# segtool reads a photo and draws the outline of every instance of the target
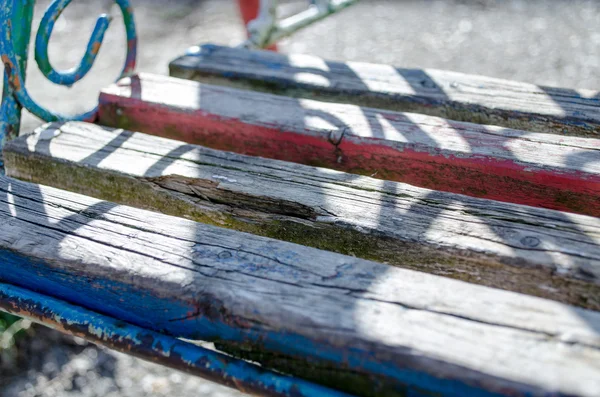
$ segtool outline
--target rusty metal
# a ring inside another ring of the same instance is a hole
[[[19,5],[8,18],[3,18],[1,22],[4,27],[10,25],[14,30],[14,34],[12,38],[11,46],[15,56],[18,61],[13,63],[12,67],[18,67],[22,77],[24,80],[27,66],[27,59],[30,37],[31,24],[32,20],[35,0],[21,0]],[[13,93],[13,89],[9,83],[8,76],[10,74],[9,65],[5,64],[4,79],[2,98],[2,102],[0,112],[0,171],[3,169],[2,164],[2,157],[1,150],[5,141],[12,139],[18,135],[20,129],[21,113],[21,107]],[[0,36],[0,41],[7,40],[3,31]]]
[[[105,14],[99,16],[83,57],[79,65],[67,71],[57,71],[51,66],[48,55],[48,44],[56,21],[66,7],[70,4],[71,0],[56,0],[47,9],[40,23],[35,42],[35,58],[41,72],[51,81],[56,84],[71,86],[86,75],[91,68],[101,47],[104,36],[112,18]],[[128,44],[127,57],[121,76],[125,76],[131,74],[135,67],[136,35],[132,9],[128,0],[115,0],[123,15]]]
[[[0,150],[4,141],[18,135],[19,129],[21,108],[25,108],[44,121],[77,120],[94,121],[98,108],[76,115],[66,115],[55,113],[41,106],[32,99],[25,86],[25,67],[27,59],[27,51],[31,26],[31,17],[35,3],[35,0],[2,0],[0,4],[0,55],[5,68],[5,89],[2,106],[2,130],[0,138]],[[79,65],[68,71],[57,71],[52,67],[48,58],[48,44],[55,22],[66,7],[70,4],[72,0],[55,0],[50,4],[41,21],[35,43],[35,58],[41,71],[48,79],[57,84],[70,86],[84,77],[91,68],[102,43],[105,32],[109,25],[110,19],[105,13],[99,17],[83,58]],[[127,55],[125,64],[119,78],[131,75],[135,67],[137,46],[137,39],[133,11],[129,0],[115,0],[123,15],[127,38]]]

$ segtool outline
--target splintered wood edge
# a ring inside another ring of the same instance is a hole
[[[496,125],[523,130],[566,135],[600,137],[600,95],[598,91],[543,87],[525,83],[446,71],[396,68],[386,65],[351,62],[330,62],[314,56],[295,54],[286,55],[254,50],[238,49],[206,44],[195,54],[181,56],[169,64],[170,76],[203,82],[290,96],[348,103],[397,111],[406,111],[427,114],[454,120]]]
[[[600,313],[579,309],[555,302],[470,284],[215,227],[101,201],[68,192],[0,177],[0,222],[11,226],[0,228],[0,280],[51,295],[132,323],[189,339],[215,340],[299,360],[304,364],[323,361],[338,369],[390,379],[398,396],[411,387],[442,395],[543,394],[594,396],[600,385]]]
[[[598,242],[600,229],[597,219],[431,191],[393,182],[388,182],[331,171],[300,165],[217,151],[142,134],[110,129],[82,123],[69,123],[64,125],[50,125],[29,136],[10,142],[4,152],[8,175],[73,191],[115,202],[153,210],[202,222],[345,254],[485,285],[552,299],[592,309],[600,309]],[[369,226],[369,214],[399,212],[404,224],[414,225],[412,234],[392,222],[392,213]],[[500,244],[489,244],[498,239],[492,230],[502,231]],[[418,232],[420,224],[430,225],[427,233]],[[162,162],[166,163],[150,174],[146,172]],[[476,226],[483,219],[489,226]]]
[[[595,216],[600,216],[600,165],[593,160],[600,155],[600,140],[535,133],[467,123],[453,122],[435,117],[404,113],[389,112],[343,104],[334,104],[308,100],[296,100],[279,96],[225,88],[161,76],[141,74],[120,81],[102,90],[100,97],[99,122],[104,125],[134,130],[228,151],[331,168],[362,175],[371,175],[381,179],[398,181],[432,189],[521,204]]]

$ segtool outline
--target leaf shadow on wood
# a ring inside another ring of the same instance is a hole
[[[481,147],[488,133],[494,136],[497,144],[500,137],[500,146],[510,154],[506,158],[512,161],[519,161],[519,156],[512,154],[511,143],[513,139],[526,137],[530,132],[505,129],[486,132],[483,125],[481,136],[465,133],[465,126],[470,124],[447,120],[448,126],[452,127],[455,133],[470,147],[476,146]],[[416,93],[426,90],[436,89],[441,101],[450,100],[441,87],[423,70],[398,69],[398,77],[408,83]],[[356,87],[356,92],[369,91],[368,87],[355,72],[347,64],[331,63],[326,63],[324,68],[301,67],[302,73],[313,74],[325,79],[329,70],[335,68],[337,73],[343,74],[345,78],[352,80],[351,86]],[[361,108],[369,125],[371,136],[378,138],[385,138],[384,128],[380,121],[389,117],[390,112],[373,109]],[[435,147],[439,145],[428,132],[419,129],[417,124],[410,125],[410,119],[408,128],[413,132],[407,135],[404,130],[397,130],[398,135],[405,137],[409,141],[413,141],[426,146]],[[578,165],[583,162],[591,163],[598,160],[595,153],[589,151],[584,153],[575,153],[564,159],[565,166]],[[493,219],[487,218],[482,215],[478,220],[484,224],[493,231],[499,240],[508,243],[505,238],[506,232],[501,224]],[[416,227],[426,234],[436,219],[440,217],[443,210],[442,206],[435,208],[429,208],[429,217]],[[473,201],[460,195],[455,195],[456,203],[464,207],[464,211],[477,212],[478,208],[471,208]],[[554,218],[558,224],[569,223],[568,213],[553,212]],[[518,250],[537,249],[530,244],[533,240],[522,238],[524,244],[512,247]],[[382,206],[381,222],[394,216],[394,211],[386,211]],[[582,230],[577,230],[583,238],[585,243],[595,244],[594,240]],[[434,201],[439,193],[431,191],[423,200],[423,204],[429,201]],[[352,132],[352,126],[339,123],[335,125],[347,132]],[[399,185],[389,182],[383,182],[388,188],[393,190]],[[591,274],[584,269],[579,269],[583,278],[588,278]],[[536,209],[532,207],[523,207],[525,211],[536,214]],[[379,117],[369,117],[368,112],[372,112]],[[284,63],[283,66],[292,69],[293,65]],[[306,112],[319,118],[320,114],[311,114],[312,109]],[[419,212],[423,210],[415,208],[408,211]],[[339,154],[343,159],[344,154],[342,149]],[[376,176],[377,172],[375,168],[372,175]],[[340,140],[344,143],[344,135]],[[387,123],[387,128],[393,124]],[[300,99],[298,106],[302,106]],[[394,113],[393,117],[398,118]]]
[[[419,204],[412,206],[406,213],[413,213],[420,217],[420,224],[410,224],[416,235],[424,235],[435,230],[435,224],[444,218],[445,210],[459,205],[465,213],[473,214],[477,222],[493,233],[497,242],[506,246],[508,250],[520,251],[540,251],[539,247],[544,246],[544,242],[536,238],[527,238],[527,227],[521,227],[524,237],[515,241],[511,231],[499,220],[487,216],[477,204],[477,200],[472,200],[462,195],[445,196],[431,190],[420,200]],[[295,101],[297,112],[303,114],[304,119],[319,118],[327,124],[336,128],[343,143],[345,133],[351,133],[354,126],[347,123],[339,117],[313,106],[306,108],[302,100]],[[438,143],[431,131],[423,131],[418,124],[410,122],[410,118],[405,118],[407,130],[397,129],[397,134],[423,145],[436,146]],[[380,121],[392,116],[390,112],[361,107],[373,137],[385,137],[384,129],[389,128],[389,124],[384,128]],[[465,132],[465,123],[447,121],[447,125],[459,136],[468,147],[481,146],[481,141],[486,139],[485,126],[481,127],[482,137]],[[500,136],[501,146],[511,154],[511,140],[525,136],[529,132],[505,129],[501,131],[495,130],[489,135]],[[162,159],[149,169],[151,173],[164,171],[178,156],[192,149],[182,146]],[[399,76],[418,86],[413,89],[436,87],[443,92],[424,71],[419,71],[419,83],[415,83],[415,76]],[[392,219],[402,219],[402,215],[391,206],[382,206],[379,223],[388,222]],[[398,184],[391,182],[383,182],[383,190],[389,190],[392,195],[401,195]],[[203,98],[203,91],[198,91],[198,102],[201,108],[210,107],[210,98]],[[577,268],[578,276],[587,279],[594,279],[598,276],[582,268]],[[583,239],[582,243],[594,245],[595,241],[582,230],[574,230]],[[554,220],[560,224],[571,224],[566,214],[555,213]],[[339,148],[338,143],[332,143],[332,153],[343,162],[344,154]],[[327,194],[324,190],[322,203],[316,203],[316,207],[325,208],[335,213],[335,208],[328,208]],[[548,255],[538,252],[538,258],[541,262],[552,263],[553,259]],[[524,218],[528,215],[537,216],[536,208],[522,209]],[[362,85],[361,90],[368,88],[355,73],[355,86]],[[343,71],[345,76],[351,76],[353,71],[349,68]],[[314,130],[314,126],[306,124],[305,130]],[[315,73],[324,76],[323,70],[315,69]],[[397,227],[405,227],[400,220],[395,223]],[[518,156],[507,157],[512,160],[518,160]],[[556,268],[557,274],[565,270]],[[277,108],[273,107],[272,111],[276,114]],[[134,94],[141,97],[141,91]],[[373,175],[378,172],[374,168]],[[353,180],[351,174],[348,180]],[[511,211],[508,206],[505,211]],[[135,87],[142,87],[139,83]]]
[[[354,258],[345,258],[336,265],[321,263],[318,255],[311,256],[312,250],[286,244],[281,245],[249,235],[242,236],[233,244],[220,238],[218,229],[187,221],[172,221],[180,226],[168,234],[158,223],[155,227],[162,237],[178,241],[178,251],[162,253],[167,257],[181,256],[181,264],[190,278],[188,285],[177,291],[183,295],[188,294],[187,286],[202,286],[192,298],[198,303],[198,310],[185,316],[166,319],[165,315],[159,314],[153,326],[170,330],[187,329],[187,337],[193,336],[189,330],[196,329],[198,338],[220,338],[230,341],[259,341],[268,350],[299,356],[310,354],[319,357],[339,357],[339,350],[312,346],[306,340],[294,337],[294,329],[285,330],[287,322],[300,326],[305,333],[314,333],[315,318],[306,316],[297,303],[309,286],[318,288],[309,298],[312,315],[344,332],[354,329],[369,335],[377,330],[369,328],[368,319],[377,319],[367,298],[382,288],[394,288],[387,283],[390,269],[380,265],[367,269],[362,265],[354,265]],[[116,207],[113,203],[101,202],[61,218],[51,217],[42,208],[36,212],[49,219],[47,226],[76,234],[83,232],[88,222],[101,221]],[[190,144],[170,152],[176,156],[157,160],[152,166],[156,172],[164,172],[178,157],[191,151]],[[290,314],[273,335],[271,327],[260,320],[266,316],[275,315],[281,306]],[[366,297],[354,308],[354,300],[332,292],[348,286],[337,284],[344,275],[356,278],[347,297]],[[362,360],[368,352],[377,351],[384,357],[385,353],[364,342],[352,344],[350,355]],[[12,199],[22,218],[35,207],[26,203],[33,198],[20,195]],[[336,346],[336,335],[332,329],[317,333],[320,342],[325,346]],[[67,300],[77,300],[77,283],[71,289],[65,288],[59,292]],[[111,153],[127,141],[113,138],[109,144],[114,146],[104,149]],[[453,365],[441,364],[449,371],[456,373],[474,370]],[[390,204],[390,215],[383,210],[379,216],[381,222],[398,215]],[[428,202],[421,210],[427,210],[432,201],[442,199],[443,194],[435,193],[440,196],[427,196]],[[257,280],[266,280],[273,283],[273,289],[263,289]],[[324,310],[322,302],[330,302],[340,310]],[[164,248],[163,241],[153,241],[151,249]],[[239,310],[252,314],[240,321]],[[53,248],[59,250],[66,241],[58,241]],[[135,322],[135,318],[118,313],[120,317]],[[418,386],[428,387],[421,379],[413,383]],[[117,293],[108,300],[124,299]],[[134,235],[138,238],[143,231],[135,228]],[[397,186],[391,182],[381,181],[390,188]],[[154,223],[150,218],[144,232]],[[422,229],[425,233],[432,228],[429,224]],[[97,300],[93,309],[102,310]],[[111,315],[115,313],[115,307],[108,306]],[[106,159],[111,156],[101,152],[100,157]],[[348,174],[349,181],[359,177]],[[322,204],[327,206],[327,193]],[[94,162],[93,158],[88,155],[87,160]],[[417,283],[410,288],[420,288]],[[347,360],[347,355],[338,360]],[[1,190],[9,191],[8,186]]]
[[[295,250],[284,251],[265,243],[261,252],[250,250],[243,240],[235,247],[221,245],[217,242],[207,242],[206,229],[196,223],[196,230],[188,230],[184,238],[191,248],[188,266],[194,269],[196,258],[212,261],[223,268],[217,268],[216,274],[228,275],[228,258],[240,259],[246,267],[244,271],[257,278],[268,276],[279,282],[288,282],[290,291],[296,291],[296,296],[300,297],[303,291],[302,286],[295,286],[295,277],[302,272],[294,268],[293,262],[298,259]],[[409,227],[419,236],[435,231],[436,223],[445,216],[444,211],[454,206],[461,206],[465,212],[476,214],[477,221],[489,228],[500,242],[509,242],[501,223],[483,215],[476,201],[464,196],[453,195],[451,199],[439,192],[429,191],[405,212],[399,212],[394,204],[394,198],[402,195],[401,185],[390,181],[381,181],[381,193],[389,205],[383,205],[377,217],[379,225],[391,221],[399,228]],[[22,214],[31,212],[48,218],[47,226],[73,233],[95,219],[100,218],[114,208],[115,204],[101,202],[89,208],[61,219],[49,219],[43,207],[32,205],[26,197],[13,198],[12,208],[7,198],[7,211],[16,211],[16,218],[23,218]],[[174,161],[191,150],[191,145],[182,145],[154,163],[147,171],[147,175],[165,172]],[[227,321],[227,306],[219,307],[219,302],[215,301],[197,312],[183,318],[173,318],[172,321],[200,319],[213,315],[219,320]],[[309,279],[315,277],[324,289],[323,295],[314,297],[313,304],[318,307],[319,299],[326,299],[327,288],[335,287],[336,273],[329,274],[316,263],[314,267],[317,273],[308,275]],[[370,293],[371,286],[378,281],[385,280],[387,272],[378,266],[379,272],[358,276],[356,293]],[[130,138],[130,133],[122,132],[96,157],[89,156],[85,159],[97,165]],[[317,109],[305,109],[307,117],[320,117],[341,130],[351,131],[353,127],[339,118]],[[328,321],[342,325],[341,329],[359,327],[360,311],[356,308],[357,318],[329,315]],[[240,284],[230,294],[240,299],[235,303],[260,306],[261,301],[247,302],[242,301],[245,290],[253,288],[252,284]],[[262,325],[249,323],[242,325],[247,332],[247,336],[256,340],[261,334],[253,332]],[[323,186],[322,202],[315,204],[336,213],[327,200],[328,191]],[[297,347],[298,340],[278,340],[276,348],[280,349],[288,343],[292,352]],[[403,222],[403,217],[409,213],[416,214],[420,222],[408,225]],[[373,136],[382,134],[383,126],[369,119]],[[225,334],[240,325],[223,323],[216,329]],[[534,245],[539,243],[525,238],[523,245],[512,249],[535,249]],[[554,213],[557,222],[568,222],[568,215]],[[433,142],[430,133],[421,131],[420,140]],[[63,297],[73,299],[74,291],[64,290]],[[537,213],[535,208],[524,208],[524,215]],[[195,282],[201,284],[207,277],[203,275],[198,275]],[[347,175],[348,181],[358,180],[359,175]],[[1,189],[9,194],[10,188],[2,185]],[[264,301],[272,299],[264,290]],[[310,319],[306,319],[306,328],[311,327]],[[353,268],[340,268],[340,271],[347,272]],[[207,295],[204,302],[210,301],[211,297]],[[43,199],[38,191],[39,203]],[[303,109],[300,100],[297,107]],[[199,322],[199,328],[207,324]],[[61,248],[58,241],[55,248]],[[47,141],[39,145],[49,145]],[[293,300],[288,303],[293,308]],[[579,231],[583,236],[586,231]],[[253,238],[248,235],[248,242]],[[212,336],[219,336],[218,331]]]
[[[0,175],[0,214],[6,219],[7,214],[12,221],[5,222],[1,227],[14,227],[13,222],[26,224],[47,226],[51,230],[70,233],[75,231],[92,219],[83,217],[76,213],[64,218],[54,218],[48,215],[43,205],[43,195],[37,185],[31,185],[30,194],[26,197],[13,193],[11,179]],[[64,349],[56,349],[50,345],[52,336],[45,335],[48,331],[38,329],[30,338],[44,338],[49,339],[40,343],[35,343],[30,340],[19,343],[19,357],[23,357],[23,362],[18,363],[10,378],[3,380],[0,375],[0,382],[7,381],[3,385],[7,392],[18,390],[26,382],[36,387],[36,383],[41,381],[39,377],[33,380],[29,377],[22,379],[25,374],[32,370],[43,371],[46,376],[53,377],[59,374],[68,374],[73,371],[72,361],[78,358],[65,355]],[[0,280],[18,285],[25,285],[34,291],[50,292],[44,290],[48,286],[41,286],[29,277],[21,277],[18,273],[17,264],[9,264],[10,271],[6,268],[0,276]],[[98,372],[102,377],[115,379],[115,358],[100,351],[97,361],[100,365]],[[48,240],[55,239],[53,243],[43,247],[35,246],[28,246],[33,250],[42,250],[49,247],[56,253],[60,252],[63,241],[55,238],[60,234],[49,233]],[[63,298],[78,301],[77,294],[78,288],[65,289],[55,286],[52,292]],[[107,211],[117,205],[109,203],[102,202],[89,208],[90,211]],[[15,244],[26,244],[27,236],[16,236]],[[74,382],[71,387],[75,391],[80,389],[81,382]],[[82,348],[68,348],[80,353]],[[38,387],[49,387],[42,382]],[[49,144],[46,140],[42,145]],[[49,255],[53,254],[48,250]]]
[[[61,258],[65,253],[64,262],[72,261],[79,253],[75,248],[81,238],[108,248],[115,240],[115,247],[146,257],[145,266],[151,267],[155,260],[168,265],[160,268],[188,279],[180,285],[164,274],[154,292],[155,296],[143,295],[149,274],[125,259],[105,254],[110,262],[121,262],[131,273],[123,274],[142,295],[135,296],[113,283],[121,278],[114,274],[104,280],[94,275],[93,262],[87,262],[86,274],[78,277],[76,271],[57,271],[32,279],[26,279],[17,274],[3,274],[2,278],[21,286],[79,304],[101,313],[177,336],[193,338],[257,344],[267,351],[299,357],[309,356],[340,363],[343,367],[354,360],[361,364],[349,365],[354,375],[364,369],[367,373],[392,372],[399,357],[390,357],[390,352],[380,344],[363,336],[372,332],[362,315],[380,318],[377,301],[365,298],[356,309],[353,304],[361,294],[371,294],[372,282],[385,280],[388,272],[385,266],[357,266],[354,258],[337,258],[333,262],[321,253],[310,257],[311,250],[288,244],[279,244],[249,235],[239,235],[231,239],[217,229],[174,218],[168,226],[153,225],[151,213],[146,213],[146,222],[133,214],[128,214],[137,226],[134,230],[121,224],[110,232],[116,235],[123,232],[143,240],[142,234],[155,235],[145,252],[129,251],[135,246],[112,239],[106,229],[111,211],[120,211],[114,204],[103,202],[81,209],[67,205],[46,212],[42,197],[36,197],[36,186],[30,185],[12,189],[10,179],[0,178],[0,189],[8,199],[1,198],[14,215],[12,226],[32,222],[47,229],[47,244],[32,249],[42,250],[50,257]],[[455,389],[455,382],[428,375],[429,365],[435,365],[437,371],[459,374],[465,371],[478,372],[453,363],[421,358],[412,364],[408,376],[406,369],[398,371],[408,384],[393,386],[419,394],[419,388]],[[172,317],[175,313],[167,308],[173,303],[166,302],[164,307],[152,305],[166,296],[170,296],[196,306],[197,310],[183,317]],[[481,374],[489,382],[524,389],[530,387]],[[411,309],[399,303],[390,302],[396,315]],[[340,347],[340,340],[347,340],[346,333],[358,332],[359,336],[346,341],[346,347]],[[94,234],[91,222],[106,232],[105,236]],[[399,349],[400,356],[411,357],[411,348]],[[351,286],[341,283],[349,276],[355,279]],[[473,385],[460,385],[461,390],[472,390]],[[27,235],[17,236],[25,244]],[[411,379],[413,370],[418,376],[417,380]],[[173,235],[164,234],[170,227]],[[176,243],[168,249],[166,242]],[[55,238],[67,233],[63,240]]]

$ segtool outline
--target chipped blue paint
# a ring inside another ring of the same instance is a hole
[[[0,24],[0,54],[5,67],[5,86],[9,90],[3,98],[2,111],[2,136],[0,136],[0,150],[5,139],[18,135],[20,115],[20,108],[23,107],[44,121],[76,120],[94,121],[98,107],[84,113],[76,115],[67,115],[55,113],[44,108],[34,101],[25,87],[25,69],[16,66],[26,61],[27,47],[31,26],[31,19],[23,18],[25,9],[33,13],[34,0],[2,0],[0,4],[0,20],[13,22]],[[72,0],[55,0],[47,9],[42,19],[36,40],[35,50],[36,60],[43,74],[55,83],[69,86],[83,78],[91,68],[98,52],[110,20],[106,15],[100,16],[81,62],[78,66],[65,72],[60,72],[53,69],[48,58],[48,43],[56,20]],[[124,67],[119,78],[130,75],[135,67],[137,47],[137,39],[132,7],[128,0],[115,0],[123,15],[127,38],[127,55]]]
[[[24,83],[27,64],[27,58],[29,45],[31,24],[33,13],[35,0],[20,0],[14,13],[7,16],[3,16],[1,20],[3,27],[10,25],[16,28],[12,40],[8,37],[2,27],[0,27],[0,43],[6,42],[6,45],[10,45],[15,57],[13,67],[19,67]],[[4,80],[2,98],[2,102],[0,110],[0,170],[3,170],[3,165],[1,149],[3,148],[5,142],[14,138],[18,135],[20,129],[21,111],[21,106],[16,99],[14,95],[13,88],[9,83],[9,76],[10,66],[5,63]]]
[[[69,86],[78,81],[89,72],[95,60],[103,40],[106,31],[110,23],[109,17],[105,14],[99,16],[87,46],[81,62],[77,67],[65,72],[61,72],[54,70],[50,63],[48,53],[48,44],[56,21],[71,0],[59,0],[51,4],[46,11],[40,23],[35,42],[35,58],[41,72],[51,81],[56,84]]]
[[[270,396],[283,396],[306,397],[316,396],[333,397],[345,397],[349,395],[296,378],[276,373],[251,364],[166,335],[132,325],[122,321],[95,313],[74,305],[18,287],[0,283],[0,309],[84,338],[96,343],[145,359],[157,362],[245,392],[259,393]]]
[[[62,72],[54,70],[50,63],[48,55],[48,45],[54,26],[55,22],[60,16],[63,10],[70,4],[72,0],[56,0],[49,6],[41,20],[35,43],[35,58],[42,73],[51,81],[57,84],[70,86],[78,81],[86,75],[92,67],[101,46],[106,31],[110,23],[110,17],[104,13],[97,19],[95,27],[89,40],[84,55],[80,64],[72,69],[67,71]],[[121,10],[124,17],[127,39],[128,43],[135,44],[136,38],[135,26],[132,9],[128,0],[114,0]],[[135,65],[135,45],[132,48],[128,47],[128,54],[125,65],[121,73],[121,76],[129,75],[133,70]]]
[[[158,297],[150,291],[107,279],[93,278],[83,274],[52,270],[51,265],[0,248],[0,281],[28,288],[141,327],[173,336],[196,340],[215,341],[248,342],[255,343],[266,350],[296,357],[317,358],[337,366],[367,374],[376,374],[384,377],[397,385],[399,394],[418,396],[420,390],[445,396],[457,396],[489,397],[498,395],[454,379],[438,378],[424,372],[375,357],[368,351],[355,348],[336,347],[319,343],[297,334],[242,327],[233,320],[228,321],[227,309],[205,297],[197,297],[194,302],[170,301]],[[517,385],[516,390],[528,390],[526,385]]]

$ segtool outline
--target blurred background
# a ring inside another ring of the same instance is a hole
[[[589,89],[600,89],[600,2],[593,0],[361,0],[358,5],[313,26],[280,43],[279,51],[314,54],[331,60],[350,60],[392,64],[401,67],[444,69],[553,86]],[[0,396],[211,396],[235,396],[239,393],[187,375],[100,348],[40,327],[19,323],[26,328],[13,338],[14,327],[3,333],[14,321],[0,315]],[[115,80],[124,62],[124,31],[119,13],[108,0],[77,0],[72,3],[57,22],[50,45],[50,58],[56,68],[70,68],[79,62],[97,15],[111,10],[115,17],[95,65],[86,78],[70,89],[53,85],[42,76],[33,61],[28,68],[27,86],[35,99],[52,110],[72,113],[90,109],[96,102],[99,89]],[[235,46],[245,38],[236,0],[133,0],[139,36],[138,71],[167,74],[169,61],[180,55],[190,46],[207,42]],[[281,0],[283,14],[293,13],[309,3],[305,0]],[[49,0],[39,0],[34,18],[33,35]],[[41,123],[33,117],[26,114],[21,132],[27,132]]]

